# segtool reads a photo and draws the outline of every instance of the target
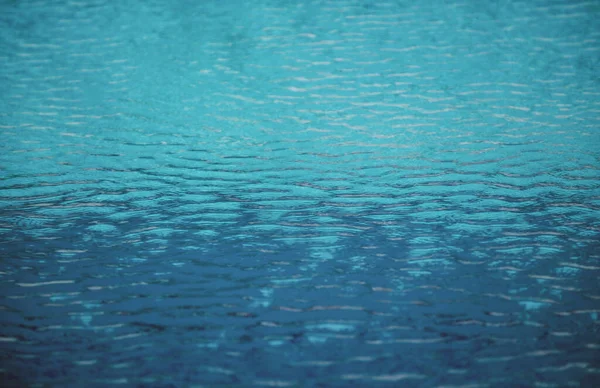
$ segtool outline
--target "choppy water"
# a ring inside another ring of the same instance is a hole
[[[265,386],[413,386],[424,387],[591,386],[600,380],[599,290],[600,250],[600,43],[600,7],[596,1],[237,1],[3,1],[0,6],[0,309],[0,372],[4,386]]]

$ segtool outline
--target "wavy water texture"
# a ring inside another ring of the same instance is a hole
[[[85,381],[96,385],[317,386],[546,386],[591,385],[599,379],[600,162],[599,5],[593,1],[305,1],[87,1],[6,1],[0,8],[0,255],[1,320],[0,373],[7,383],[68,386]]]

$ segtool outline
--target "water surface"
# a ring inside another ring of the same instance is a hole
[[[4,1],[0,6],[0,288],[1,292],[0,371],[5,386],[241,386],[290,387],[384,386],[423,387],[592,386],[599,381],[600,157],[599,5],[594,1],[275,1],[61,1]]]

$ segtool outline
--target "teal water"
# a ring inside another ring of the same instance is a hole
[[[56,1],[0,1],[0,376],[3,386],[311,387],[382,386],[422,387],[595,386],[599,382],[600,158],[600,7],[597,1],[372,1],[360,0],[304,1]]]

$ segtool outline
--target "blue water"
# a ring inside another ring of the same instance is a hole
[[[7,1],[0,1],[0,375],[2,386],[61,387],[129,386],[168,387],[517,387],[589,387],[600,384],[600,76],[600,5],[596,0],[464,1],[273,0],[171,1]]]

